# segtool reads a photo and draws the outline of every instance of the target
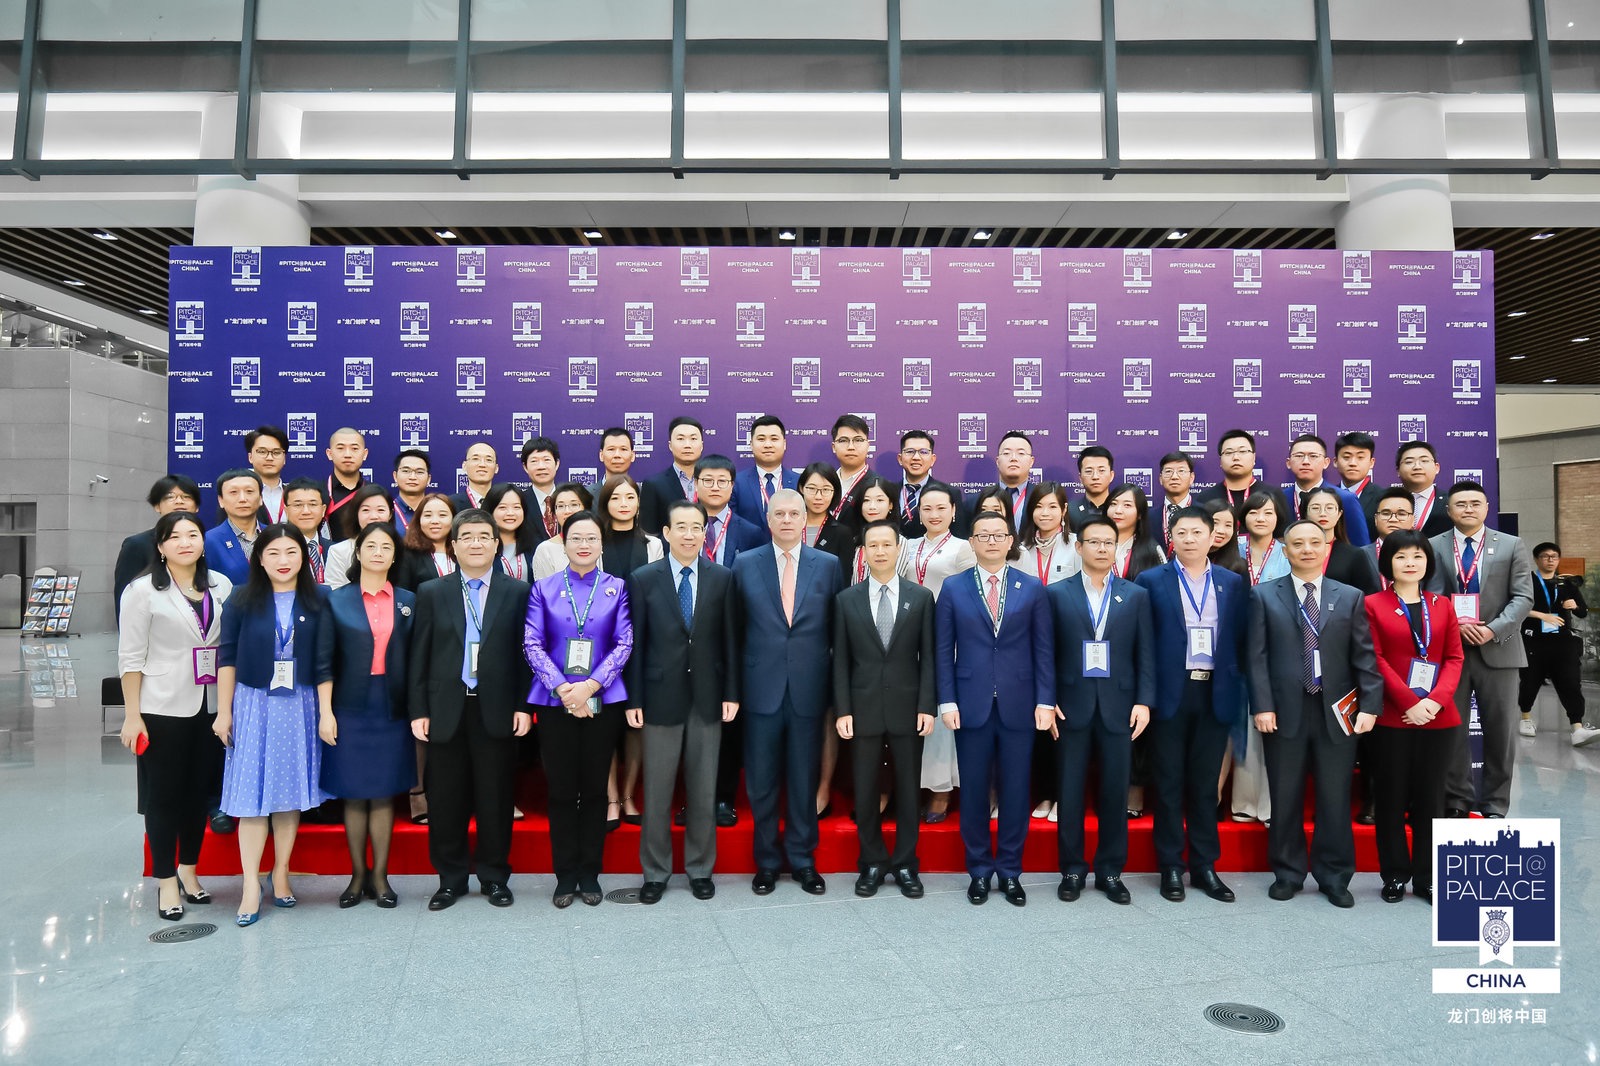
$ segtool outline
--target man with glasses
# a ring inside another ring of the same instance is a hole
[[[317,584],[327,584],[326,562],[330,541],[320,533],[326,512],[327,497],[324,487],[314,479],[301,477],[287,483],[284,492],[287,521],[300,531],[306,542],[306,564]]]
[[[473,508],[455,515],[450,534],[459,571],[454,577],[425,582],[417,591],[409,664],[410,715],[413,735],[428,746],[425,788],[429,802],[429,857],[441,880],[427,907],[435,912],[450,907],[468,891],[468,826],[476,818],[476,853],[470,856],[483,892],[493,906],[508,907],[515,901],[509,885],[516,737],[526,736],[533,722],[527,707],[533,676],[523,652],[524,618],[530,594],[530,584],[494,571],[500,543],[490,514]]]
[[[1462,718],[1454,742],[1455,749],[1445,776],[1447,817],[1464,817],[1475,809],[1488,818],[1502,818],[1507,814],[1514,761],[1519,672],[1528,662],[1519,630],[1533,603],[1533,559],[1525,543],[1516,537],[1487,527],[1488,505],[1485,489],[1474,481],[1457,482],[1446,497],[1446,510],[1454,528],[1430,539],[1436,565],[1428,587],[1449,598],[1458,620],[1465,657],[1455,699]],[[1468,736],[1471,700],[1475,695],[1483,737],[1482,786],[1474,796]]]
[[[676,499],[697,500],[697,494],[694,484],[696,466],[704,452],[704,426],[691,416],[676,416],[668,423],[667,442],[673,461],[666,469],[643,481],[640,486],[640,528],[651,532],[664,527],[667,506]]]
[[[465,491],[451,494],[452,505],[458,514],[466,510],[481,508],[485,497],[494,484],[498,468],[497,454],[491,443],[479,440],[468,447],[462,463],[467,482]]]
[[[262,499],[259,520],[262,525],[287,521],[284,506],[284,490],[281,475],[286,462],[288,437],[284,431],[274,425],[262,425],[245,435],[245,449],[249,466],[260,477]]]
[[[1083,448],[1075,458],[1084,495],[1073,497],[1068,503],[1067,516],[1074,533],[1092,517],[1101,516],[1115,478],[1115,460],[1110,450],[1100,445]],[[1025,504],[1017,506],[1016,524],[1019,531],[1024,519]]]
[[[1202,504],[1215,500],[1224,500],[1230,508],[1238,509],[1253,493],[1264,492],[1273,498],[1280,522],[1286,521],[1291,515],[1285,496],[1277,487],[1257,478],[1255,469],[1257,449],[1254,435],[1242,429],[1231,429],[1224,432],[1218,443],[1217,452],[1223,477],[1220,483],[1200,493],[1196,502]]]
[[[855,527],[858,501],[868,469],[867,463],[871,447],[871,432],[866,420],[854,414],[844,414],[837,418],[831,430],[833,453],[838,464],[837,473],[842,491],[832,511],[832,516],[845,524],[854,537],[861,531]]]
[[[120,602],[123,591],[157,559],[157,550],[153,528],[129,536],[121,544],[113,573],[114,611],[120,620]],[[169,513],[180,511],[198,514],[200,503],[200,489],[194,481],[186,476],[169,474],[157,480],[147,494],[147,502],[154,511],[157,519]]]
[[[766,540],[755,526],[741,517],[729,506],[733,494],[735,466],[728,457],[713,454],[702,457],[694,467],[694,487],[698,502],[704,506],[707,516],[703,554],[709,560],[730,568],[740,552],[761,546]]]
[[[396,494],[394,501],[394,524],[398,533],[404,538],[431,480],[431,462],[427,452],[420,449],[407,449],[398,453],[395,459],[393,471]]]
[[[966,528],[967,516],[961,490],[934,479],[932,473],[936,458],[934,442],[931,433],[925,430],[915,429],[902,434],[897,460],[905,476],[896,491],[897,501],[897,517],[903,537],[909,540],[923,536],[927,533],[920,514],[920,498],[922,491],[930,485],[944,485],[948,492],[955,517],[952,525],[959,537]]]
[[[1012,502],[1013,516],[1013,533],[1019,531],[1025,515],[1027,494],[1029,490],[1034,456],[1031,440],[1025,433],[1013,430],[1004,434],[998,444],[995,458],[999,487],[1005,490]]]
[[[1350,543],[1357,548],[1367,545],[1371,539],[1359,500],[1349,490],[1326,483],[1324,475],[1330,464],[1326,443],[1316,434],[1301,434],[1292,441],[1285,465],[1295,479],[1294,485],[1289,487],[1295,494],[1293,518],[1307,518],[1305,510],[1308,496],[1313,489],[1325,486],[1340,498],[1346,535]]]
[[[1440,469],[1435,449],[1427,441],[1413,440],[1400,445],[1396,454],[1396,470],[1400,483],[1412,496],[1414,516],[1412,528],[1418,530],[1431,539],[1449,531],[1453,526],[1444,501],[1444,495],[1437,488],[1436,479]]]
[[[754,420],[751,426],[749,440],[754,465],[740,470],[735,478],[731,505],[735,513],[755,527],[766,537],[767,506],[772,494],[781,488],[795,489],[798,485],[798,472],[784,467],[783,462],[786,451],[786,426],[776,415],[766,414]]]
[[[1368,557],[1376,573],[1378,568],[1378,557],[1384,538],[1396,531],[1413,529],[1414,517],[1413,498],[1409,491],[1402,487],[1393,487],[1382,490],[1375,504],[1373,512],[1374,542],[1360,549]],[[1381,587],[1388,588],[1389,581],[1379,576]]]
[[[1158,474],[1163,500],[1159,518],[1161,532],[1169,557],[1171,553],[1170,527],[1174,514],[1179,510],[1194,505],[1192,490],[1194,479],[1194,460],[1181,450],[1168,453],[1161,458]],[[1158,516],[1152,514],[1152,526]]]

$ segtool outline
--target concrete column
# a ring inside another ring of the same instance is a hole
[[[1453,220],[1448,177],[1443,175],[1351,175],[1347,177],[1349,200],[1335,222],[1336,244],[1341,249],[1376,250],[1454,250]],[[1438,100],[1427,94],[1383,96],[1344,113],[1344,158],[1443,158],[1446,154],[1444,112]]]
[[[217,175],[198,178],[193,243],[198,246],[300,246],[310,244],[309,213],[300,201],[298,176],[265,175],[249,181],[234,175]],[[300,111],[264,99],[258,118],[258,155],[294,157],[298,150],[300,135]],[[202,156],[215,158],[233,155],[236,103],[232,96],[218,96],[208,104],[202,120]]]

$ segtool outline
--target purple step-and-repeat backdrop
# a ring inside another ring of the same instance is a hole
[[[428,448],[441,487],[456,490],[466,446],[486,437],[500,450],[502,479],[521,479],[515,452],[529,435],[544,434],[561,444],[564,476],[594,480],[601,429],[616,424],[633,429],[644,474],[669,462],[664,429],[674,414],[690,413],[707,425],[707,450],[746,457],[749,421],[776,412],[791,431],[787,466],[831,457],[827,432],[839,412],[862,413],[874,431],[874,468],[893,476],[898,434],[917,427],[936,434],[939,478],[968,486],[993,482],[995,445],[1009,428],[1031,433],[1042,474],[1074,482],[1071,454],[1088,443],[1112,448],[1121,475],[1150,489],[1159,455],[1180,448],[1200,458],[1200,483],[1216,480],[1216,437],[1235,425],[1257,432],[1266,478],[1282,483],[1287,443],[1296,433],[1365,430],[1377,437],[1379,481],[1390,478],[1395,443],[1424,436],[1439,448],[1445,481],[1472,476],[1495,490],[1492,263],[1490,253],[1135,249],[814,249],[566,247],[181,248],[171,250],[171,466],[208,486],[224,468],[244,464],[241,436],[262,421],[282,425],[292,438],[287,474],[326,473],[325,438],[343,424],[367,433],[371,464],[384,484],[397,449]]]

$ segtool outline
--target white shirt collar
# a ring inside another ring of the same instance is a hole
[[[1453,527],[1452,531],[1455,545],[1458,550],[1464,550],[1464,544],[1469,538],[1475,542],[1475,549],[1482,546],[1486,527],[1480,527],[1470,538],[1458,528]]]
[[[868,580],[871,586],[870,595],[872,609],[876,611],[876,605],[882,594],[881,590],[887,588],[890,593],[891,601],[898,602],[898,577],[892,575],[886,583],[880,582],[869,574]]]
[[[1297,600],[1303,605],[1305,601],[1305,581],[1292,573],[1288,576],[1292,582]],[[1323,577],[1319,574],[1310,581],[1315,588],[1317,599],[1319,606],[1323,603]]]

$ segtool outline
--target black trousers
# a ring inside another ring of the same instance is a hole
[[[1229,735],[1229,726],[1217,720],[1212,709],[1212,681],[1185,680],[1176,713],[1170,718],[1151,722],[1149,728],[1154,796],[1153,839],[1160,871],[1188,869],[1191,874],[1213,870],[1220,857],[1220,840],[1217,828],[1217,783]]]
[[[513,784],[517,745],[516,737],[494,737],[485,730],[477,695],[468,693],[459,726],[450,740],[430,741],[425,773],[429,810],[429,855],[443,888],[465,891],[469,869],[468,827],[476,814],[476,849],[470,858],[481,882],[506,883],[510,875],[509,853],[513,819]]]
[[[137,759],[142,786],[142,806],[151,854],[152,875],[159,879],[176,876],[176,865],[193,865],[198,862],[208,817],[212,807],[212,795],[224,758],[224,748],[211,729],[216,719],[202,707],[200,712],[186,718],[149,714],[142,717],[150,740],[147,750]]]
[[[1411,881],[1415,890],[1421,892],[1432,888],[1432,819],[1444,816],[1445,804],[1444,773],[1454,750],[1452,730],[1379,726],[1372,731],[1375,759],[1374,792],[1376,841],[1381,875],[1385,881]],[[1412,832],[1409,849],[1405,833],[1408,813]]]
[[[815,803],[820,765],[821,730],[819,718],[797,716],[787,692],[777,714],[737,716],[745,719],[744,738],[746,785],[754,822],[753,859],[758,870],[780,870],[786,859],[791,871],[812,866],[819,837]],[[779,799],[784,798],[787,809],[780,838]]]
[[[1033,786],[1032,790],[1037,802],[1057,801],[1060,783],[1058,768],[1061,758],[1061,741],[1052,737],[1048,731],[1042,731],[1035,734],[1031,771]]]
[[[1520,671],[1518,702],[1522,714],[1529,714],[1544,682],[1551,681],[1570,723],[1582,723],[1586,709],[1581,683],[1581,663],[1582,641],[1566,635],[1549,635],[1524,639],[1529,664]]]
[[[923,738],[915,734],[885,734],[857,735],[853,741],[852,774],[860,849],[859,866],[863,870],[869,866],[917,867],[916,849],[919,835],[919,801]],[[892,855],[887,850],[877,809],[879,763],[885,746],[889,750],[893,777],[893,801],[895,813],[895,846]]]
[[[1128,843],[1126,803],[1132,744],[1131,731],[1125,726],[1115,730],[1104,725],[1098,707],[1092,724],[1082,729],[1062,729],[1056,746],[1059,789],[1057,797],[1059,866],[1062,874],[1087,874],[1084,825],[1087,779],[1092,756],[1098,766],[1099,778],[1096,806],[1099,828],[1093,867],[1097,877],[1120,875],[1127,861]]]
[[[716,777],[716,802],[720,804],[735,805],[741,771],[744,767],[744,727],[745,715],[736,715],[734,721],[724,723],[722,727]]]
[[[1345,889],[1356,868],[1350,794],[1356,747],[1353,737],[1332,737],[1320,695],[1304,694],[1299,731],[1294,735],[1279,731],[1262,735],[1273,815],[1268,831],[1269,861],[1278,880],[1302,886],[1308,870],[1322,890]],[[1314,836],[1308,846],[1303,816],[1307,772],[1314,777]]]
[[[576,718],[561,707],[541,706],[537,708],[540,747],[547,780],[552,868],[557,880],[556,892],[597,888],[602,865],[606,829],[607,783],[610,761],[624,723],[622,704],[603,705],[599,714],[591,718]]]

